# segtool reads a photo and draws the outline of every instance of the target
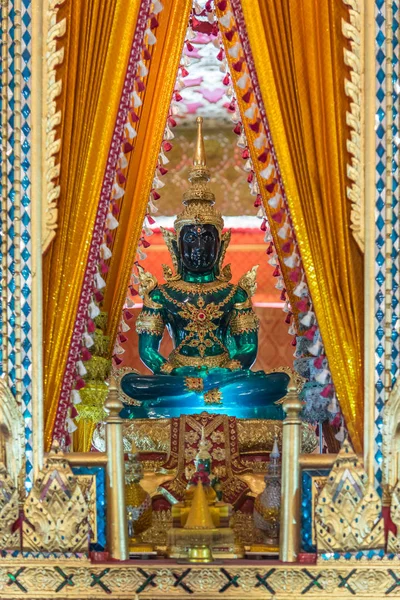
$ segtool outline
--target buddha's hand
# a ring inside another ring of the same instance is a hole
[[[242,365],[240,361],[235,359],[232,359],[223,365],[223,367],[232,371],[242,369]]]

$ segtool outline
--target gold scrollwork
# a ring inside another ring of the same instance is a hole
[[[159,313],[152,313],[146,310],[142,310],[137,319],[136,324],[136,331],[139,335],[145,333],[151,335],[162,336],[164,331],[165,326],[164,321],[162,317]]]
[[[257,331],[259,328],[259,320],[253,311],[243,313],[239,312],[231,319],[230,324],[230,328],[232,335],[239,335],[246,332]]]

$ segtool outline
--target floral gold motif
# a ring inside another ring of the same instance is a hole
[[[211,390],[210,390],[204,394],[204,402],[207,404],[222,404],[222,394],[220,390],[216,388]]]
[[[192,377],[186,377],[185,380],[185,385],[186,389],[190,391],[201,392],[203,391],[204,384],[202,378]]]
[[[164,321],[162,317],[159,313],[152,313],[146,310],[142,310],[137,319],[136,324],[136,333],[141,334],[146,333],[150,335],[162,336],[164,331],[165,325]]]
[[[13,524],[17,521],[19,514],[19,498],[18,489],[14,484],[12,478],[5,467],[4,463],[0,462],[0,550],[7,549],[9,550],[20,549],[20,533],[18,529],[13,532]]]
[[[248,311],[243,313],[239,312],[231,319],[230,324],[230,328],[232,335],[240,335],[246,332],[257,331],[259,328],[259,320],[253,311]]]

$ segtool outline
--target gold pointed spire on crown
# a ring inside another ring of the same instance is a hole
[[[183,195],[184,210],[178,215],[174,224],[178,236],[183,226],[195,224],[209,224],[214,225],[221,233],[224,223],[221,214],[214,207],[215,201],[215,197],[208,185],[210,178],[210,173],[206,163],[206,156],[202,129],[203,117],[197,117],[197,136],[193,164],[189,173],[189,179],[190,185]]]

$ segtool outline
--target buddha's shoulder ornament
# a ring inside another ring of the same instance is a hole
[[[162,305],[152,300],[150,296],[151,292],[158,287],[158,282],[156,277],[138,265],[139,285],[139,294],[143,299],[144,307],[154,309],[161,309]]]
[[[235,309],[239,310],[253,307],[252,306],[251,299],[255,293],[257,288],[257,284],[256,280],[257,272],[259,265],[255,265],[247,272],[241,277],[238,283],[238,287],[245,291],[247,295],[247,299],[245,301],[237,303],[234,306]]]

